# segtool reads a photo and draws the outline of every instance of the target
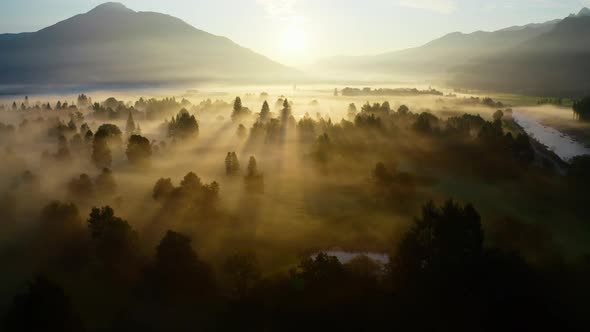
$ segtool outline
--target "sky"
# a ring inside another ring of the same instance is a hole
[[[263,0],[119,0],[126,6],[137,11],[152,11],[164,13],[180,18],[197,28],[218,35],[227,37],[239,44],[284,64],[297,67],[313,63],[319,59],[336,55],[353,55],[376,54],[418,46],[451,32],[491,31],[515,25],[543,22],[576,13],[584,6],[590,7],[590,0]],[[94,0],[0,0],[0,33],[7,33],[35,31],[77,14],[86,12],[106,1]]]

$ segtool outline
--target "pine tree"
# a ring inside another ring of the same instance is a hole
[[[239,161],[235,152],[232,152],[231,158],[232,160],[232,174],[235,175],[239,174],[240,170],[240,165]]]
[[[264,101],[259,117],[259,121],[263,123],[265,123],[270,120],[270,109],[269,105],[267,101]]]
[[[232,157],[231,152],[228,152],[226,157],[225,160],[225,165],[226,175],[232,175]]]
[[[264,182],[263,175],[258,171],[257,162],[254,156],[251,156],[248,165],[247,170],[247,174],[244,178],[245,183],[247,191],[253,193],[264,193]]]
[[[133,112],[129,112],[127,121],[126,126],[125,132],[127,136],[130,136],[136,133],[136,128],[132,113]]]
[[[242,115],[242,109],[243,107],[242,102],[240,97],[236,97],[235,101],[234,102],[233,110],[231,115],[232,121],[235,121],[239,119]]]
[[[247,176],[250,177],[254,177],[258,176],[257,162],[254,156],[251,156],[249,160],[248,167],[248,171]]]

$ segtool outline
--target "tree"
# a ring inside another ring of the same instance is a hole
[[[81,199],[88,199],[94,196],[95,191],[94,185],[90,177],[86,174],[82,174],[76,179],[72,179],[68,184],[68,190],[69,194],[72,198]]]
[[[91,130],[87,130],[84,136],[84,142],[87,144],[91,144],[89,143],[93,142],[94,136],[93,132]]]
[[[133,117],[132,112],[129,112],[128,118],[126,124],[125,132],[127,136],[130,136],[136,133],[136,126]]]
[[[214,289],[214,284],[211,269],[208,265],[200,261],[197,255],[191,246],[191,239],[187,236],[169,230],[157,246],[155,263],[149,272],[149,292],[155,295],[158,301],[162,301],[167,304],[175,304],[191,302],[196,303],[200,302],[202,297],[213,293]]]
[[[245,177],[246,190],[250,192],[258,193],[262,193],[264,190],[264,183],[263,174],[259,172],[256,160],[254,156],[251,156],[248,163],[247,170],[247,174]]]
[[[109,145],[112,144],[121,144],[122,131],[115,125],[111,124],[103,124],[98,129],[94,136],[93,145],[92,159],[96,167],[100,169],[111,167],[112,159],[111,151]]]
[[[183,108],[174,119],[174,116],[168,127],[168,136],[174,138],[184,139],[188,139],[193,138],[197,136],[199,132],[199,126],[197,121],[194,115],[190,115],[187,110]]]
[[[223,270],[231,282],[233,291],[239,298],[246,296],[250,290],[260,278],[261,274],[257,258],[252,252],[247,254],[238,254],[228,257],[223,266]]]
[[[583,98],[574,102],[573,105],[573,110],[578,119],[585,121],[590,120],[590,96],[587,96]]]
[[[237,129],[236,134],[238,138],[243,139],[247,137],[248,133],[248,132],[246,128],[243,124],[240,124]]]
[[[270,110],[269,105],[267,101],[264,101],[261,111],[259,115],[259,120],[261,123],[265,123],[269,121],[270,119]]]
[[[474,269],[483,252],[483,233],[480,216],[476,210],[469,204],[462,206],[450,200],[439,209],[431,201],[422,208],[422,217],[416,219],[410,231],[404,235],[398,247],[397,253],[390,262],[388,268],[392,278],[401,282],[400,287],[403,287],[406,283],[423,282],[430,283],[434,282],[457,281],[466,276]]]
[[[170,178],[165,179],[161,177],[156,183],[153,190],[152,197],[157,201],[167,198],[173,192],[174,188],[174,187]]]
[[[6,317],[3,330],[8,332],[17,331],[36,331],[59,332],[80,332],[85,331],[81,318],[75,311],[71,303],[69,298],[61,287],[55,283],[42,276],[37,276],[33,281],[29,283],[27,293],[15,297]]]
[[[71,161],[71,154],[68,145],[67,139],[62,135],[61,134],[58,138],[58,150],[56,156],[57,161],[67,162]]]
[[[115,194],[117,187],[117,185],[111,170],[105,167],[100,174],[96,178],[95,182],[95,186],[97,194],[105,196],[110,196]]]
[[[314,148],[314,152],[313,154],[316,161],[322,163],[329,161],[331,154],[331,142],[329,136],[325,133],[319,136],[316,141]]]
[[[320,253],[315,256],[315,259],[311,257],[304,258],[299,265],[300,274],[299,275],[307,286],[315,290],[320,290],[326,287],[330,287],[333,283],[344,280],[345,271],[343,266],[335,256],[330,256],[325,253]]]
[[[109,144],[113,143],[117,144],[121,144],[122,137],[122,133],[120,129],[116,125],[107,123],[100,126],[97,131],[95,135],[95,137],[104,138]]]
[[[227,157],[226,155],[225,163],[226,175],[235,176],[233,175],[238,175],[240,171],[240,165],[237,156],[235,152],[228,152]]]
[[[351,103],[348,107],[347,113],[347,117],[349,120],[350,121],[354,121],[355,118],[358,112],[357,109],[356,105],[353,103]]]
[[[233,105],[233,109],[231,117],[233,121],[236,121],[241,118],[242,114],[241,115],[242,109],[243,107],[242,102],[240,97],[236,97],[236,98]]]
[[[249,160],[248,166],[247,169],[247,176],[251,177],[255,177],[259,175],[258,169],[257,166],[257,162],[254,156],[251,156]]]
[[[92,103],[90,98],[84,94],[82,94],[78,96],[77,100],[77,104],[78,108],[83,109],[88,108]]]
[[[288,100],[285,98],[283,102],[283,107],[281,113],[281,121],[283,125],[286,125],[289,119],[292,115],[291,110],[291,106]]]
[[[138,238],[136,233],[131,227],[127,221],[115,216],[114,210],[111,207],[107,206],[102,208],[93,208],[90,214],[87,222],[91,237],[95,244],[95,253],[104,269],[106,269],[112,277],[120,277],[128,279],[131,275],[139,257],[138,246]]]
[[[504,115],[504,114],[501,110],[497,110],[493,115],[493,120],[496,121],[501,121],[503,119]]]
[[[408,115],[410,111],[408,107],[405,105],[401,105],[398,109],[398,114],[400,115],[404,115],[402,116]]]
[[[107,138],[95,135],[93,141],[92,160],[96,167],[100,169],[109,168],[111,167],[112,160],[112,156],[111,151],[108,145]],[[86,134],[88,138],[88,133],[92,133],[90,131]]]
[[[381,105],[380,112],[387,114],[389,114],[391,112],[391,108],[389,103],[390,102],[386,101],[382,104]]]
[[[384,163],[380,162],[378,163],[377,163],[372,175],[373,181],[379,186],[384,186],[389,185],[392,180],[393,180],[393,176],[387,169]]]
[[[152,155],[152,148],[149,140],[143,136],[137,135],[133,135],[129,138],[128,145],[126,152],[126,155],[130,164],[136,166],[148,166]]]

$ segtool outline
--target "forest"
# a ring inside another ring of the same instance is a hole
[[[590,322],[586,302],[590,295],[590,254],[589,233],[590,156],[578,156],[565,161],[526,132],[515,119],[512,106],[485,96],[460,96],[435,90],[338,88],[321,90],[227,92],[223,94],[187,93],[179,97],[114,95],[36,96],[0,100],[0,265],[0,322],[2,331],[289,331],[312,330],[366,331],[379,329],[420,331],[585,330]],[[575,102],[572,113],[586,118],[588,99]]]

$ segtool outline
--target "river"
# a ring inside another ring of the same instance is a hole
[[[532,137],[547,147],[565,161],[569,161],[574,157],[579,155],[590,154],[590,149],[586,147],[581,143],[576,141],[571,137],[551,127],[542,125],[536,117],[526,112],[515,110],[513,114],[514,120]]]

